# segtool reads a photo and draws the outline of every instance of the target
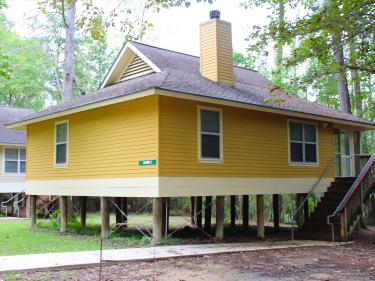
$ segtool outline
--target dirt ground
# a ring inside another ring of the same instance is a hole
[[[106,266],[102,268],[102,280],[109,281],[125,280],[138,281],[144,280],[187,281],[199,280],[212,281],[221,280],[228,281],[251,280],[265,280],[269,281],[278,280],[375,280],[375,225],[366,230],[362,230],[354,239],[354,243],[345,246],[323,247],[313,247],[294,249],[272,250],[217,255],[189,258],[173,259],[154,262],[131,263]],[[74,280],[90,281],[99,280],[99,267],[93,267],[76,270],[63,270],[47,272],[22,273],[5,276],[0,276],[0,280]]]

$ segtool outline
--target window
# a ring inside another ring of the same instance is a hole
[[[17,173],[21,174],[25,173],[26,159],[26,150],[23,148],[5,148],[4,151],[4,173]]]
[[[200,133],[200,150],[199,155],[201,160],[222,160],[222,151],[221,128],[221,111],[217,110],[208,109],[200,108]]]
[[[60,165],[66,165],[68,161],[68,126],[69,128],[68,123],[69,122],[66,121],[62,122],[56,123],[55,128],[55,165],[59,166]]]
[[[290,162],[294,163],[298,163],[315,164],[318,162],[317,151],[317,130],[315,124],[294,122],[289,122],[290,154]]]

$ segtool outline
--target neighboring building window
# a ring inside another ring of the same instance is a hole
[[[221,137],[221,112],[217,110],[204,109],[200,109],[200,158],[208,160],[222,160],[222,151],[221,146],[222,148]]]
[[[26,161],[26,150],[23,148],[5,148],[4,151],[4,173],[25,173]]]
[[[313,163],[317,163],[317,132],[316,125],[308,123],[290,122],[289,123],[290,150],[290,162],[301,163],[306,163],[308,164]]]
[[[61,123],[56,123],[55,130],[55,164],[58,165],[66,165],[68,156],[67,154],[68,152],[68,122],[59,122]]]

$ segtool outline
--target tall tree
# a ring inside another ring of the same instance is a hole
[[[75,62],[74,51],[74,40],[75,22],[76,6],[77,0],[69,0],[65,5],[65,0],[61,2],[62,4],[62,17],[64,21],[65,29],[65,37],[64,60],[63,68],[64,70],[64,79],[63,90],[61,96],[63,102],[69,100],[73,98],[74,90],[74,83],[77,83],[77,81],[74,69]],[[67,4],[66,11],[65,13],[65,7]]]

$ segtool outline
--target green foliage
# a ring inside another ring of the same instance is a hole
[[[246,55],[238,52],[234,52],[233,55],[233,61],[234,65],[235,65],[249,69],[254,69],[254,64],[255,58],[249,54]]]
[[[0,87],[0,104],[4,104],[10,106],[27,107],[31,107],[35,109],[41,109],[44,105],[44,101],[48,96],[45,86],[49,80],[50,68],[48,57],[41,41],[35,38],[28,38],[24,39],[19,37],[16,33],[12,32],[4,16],[0,14],[0,49],[4,53],[0,58]]]

